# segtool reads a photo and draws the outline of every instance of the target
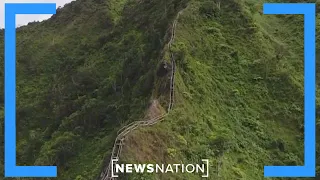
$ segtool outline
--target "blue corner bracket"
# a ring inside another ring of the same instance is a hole
[[[5,3],[5,71],[5,136],[4,163],[5,173],[5,177],[57,177],[57,166],[17,166],[16,163],[16,64],[15,66],[16,60],[16,17],[15,19],[16,14],[56,14],[56,3]]]
[[[316,48],[315,43],[315,37],[316,9],[316,5],[313,3],[265,3],[264,6],[264,14],[295,14],[304,15],[304,166],[264,166],[264,177],[315,177],[316,171],[316,161],[315,157],[316,153],[315,129],[316,121],[315,115],[316,101],[316,87],[315,89],[316,81],[316,73],[315,67],[316,63],[315,58],[315,52]]]

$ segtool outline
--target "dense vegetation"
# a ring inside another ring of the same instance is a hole
[[[174,110],[164,122],[154,127],[141,129],[129,137],[130,143],[125,150],[125,162],[179,162],[196,163],[203,159],[210,159],[211,165],[210,171],[211,179],[231,180],[235,179],[252,180],[263,179],[263,165],[303,165],[303,42],[303,15],[274,15],[268,16],[262,14],[262,5],[264,1],[250,0],[192,0],[179,19],[175,48],[175,55],[178,65],[178,70],[176,82],[176,102]],[[156,175],[161,179],[201,179],[189,174],[175,174],[173,175]],[[139,175],[133,175],[130,179],[141,179]],[[153,176],[142,175],[151,180]]]
[[[97,177],[110,154],[116,132],[122,125],[143,117],[151,99],[157,98],[163,106],[167,106],[168,76],[157,77],[157,69],[162,60],[169,61],[166,45],[170,37],[170,27],[179,10],[184,10],[178,21],[177,34],[174,45],[174,49],[177,66],[174,109],[164,122],[153,127],[138,130],[128,138],[124,151],[124,161],[157,162],[199,162],[202,158],[210,159],[210,179],[246,179],[250,180],[263,179],[263,165],[303,165],[303,16],[292,15],[270,16],[262,15],[262,0],[142,0],[138,1],[124,0],[77,0],[58,10],[56,15],[44,22],[35,22],[17,29],[17,165],[58,165],[58,180],[89,180]],[[163,179],[199,179],[198,176],[187,174],[176,174],[172,175],[158,175]],[[1,101],[0,138],[3,142],[3,95]],[[148,175],[132,175],[129,179],[154,179]],[[0,177],[3,177],[3,153],[0,153]],[[3,77],[3,50],[0,53],[1,77]],[[3,81],[0,81],[0,93],[3,94]],[[4,32],[1,30],[0,35],[3,40]],[[4,46],[1,40],[0,49]]]
[[[109,156],[115,136],[116,130],[125,122],[139,119],[148,105],[154,84],[154,78],[161,50],[165,43],[166,39],[164,39],[169,22],[183,3],[182,1],[172,0],[166,2],[158,1],[131,2],[108,0],[78,0],[67,5],[62,9],[58,9],[57,13],[50,20],[39,23],[32,23],[17,30],[17,165],[58,165],[58,179],[93,179],[99,175],[105,158]],[[1,73],[3,76],[3,54],[1,50]],[[1,92],[3,95],[3,82],[1,81]],[[0,176],[3,177],[3,170],[0,170]]]

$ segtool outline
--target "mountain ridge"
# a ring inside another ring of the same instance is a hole
[[[127,137],[122,153],[122,162],[153,162],[158,163],[181,162],[195,163],[204,158],[210,160],[210,179],[263,179],[263,165],[303,165],[303,17],[298,15],[265,16],[261,12],[264,1],[244,0],[182,0],[151,0],[127,1],[77,0],[58,10],[56,15],[46,21],[30,24],[17,29],[17,111],[17,165],[58,165],[58,179],[73,179],[80,180],[97,179],[110,156],[117,131],[126,124],[143,119],[153,99],[157,99],[160,107],[167,108],[170,86],[169,71],[162,71],[165,64],[170,70],[170,52],[166,44],[170,39],[170,27],[177,13],[188,5],[177,25],[175,41],[172,48],[176,63],[174,94],[175,105],[172,111],[162,122],[150,127],[139,128]],[[133,174],[124,176],[120,179],[201,179],[195,174]],[[0,55],[1,69],[0,74],[3,78],[3,51]],[[1,155],[0,176],[3,176],[3,153]],[[3,82],[0,82],[0,91],[3,95]],[[4,114],[2,98],[0,113]],[[4,32],[0,30],[0,36],[4,38]],[[3,115],[0,122],[3,129]],[[297,2],[290,0],[285,2]]]

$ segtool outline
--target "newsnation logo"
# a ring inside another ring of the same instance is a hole
[[[209,176],[209,160],[207,159],[202,159],[202,163],[200,164],[118,164],[118,159],[113,159],[111,165],[112,172],[112,177],[118,177],[119,174],[132,173],[192,173],[199,174],[204,178],[208,178]]]

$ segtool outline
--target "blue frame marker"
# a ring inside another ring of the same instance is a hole
[[[57,177],[57,166],[17,166],[16,163],[16,64],[16,39],[15,18],[16,14],[56,14],[56,3],[5,3],[5,138],[4,145],[5,143],[4,155],[5,177]]]
[[[264,166],[264,177],[315,177],[316,171],[316,161],[315,157],[316,151],[315,130],[316,120],[315,116],[316,100],[315,101],[316,93],[315,95],[316,89],[315,87],[316,83],[316,73],[315,67],[316,63],[315,58],[315,52],[316,48],[315,43],[315,34],[316,26],[315,28],[316,18],[316,7],[315,3],[265,3],[264,6],[264,14],[297,14],[304,15],[304,162],[304,166]]]

